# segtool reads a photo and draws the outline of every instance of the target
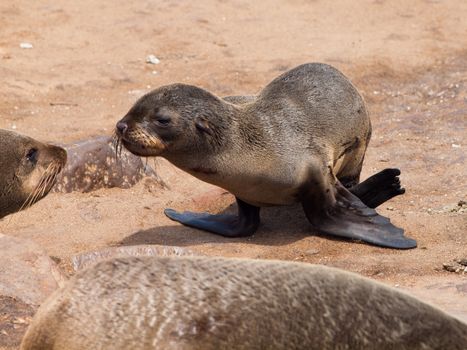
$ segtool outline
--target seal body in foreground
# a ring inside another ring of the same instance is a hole
[[[406,249],[416,247],[416,241],[403,236],[403,230],[392,225],[388,219],[377,214],[372,208],[405,191],[399,186],[399,169],[386,169],[358,185],[364,156],[371,133],[371,124],[363,99],[347,78],[333,67],[323,64],[305,64],[282,74],[263,89],[258,96],[219,98],[201,88],[180,84],[161,87],[142,97],[117,125],[117,132],[123,145],[132,152],[141,156],[163,156],[178,167],[203,180],[226,189],[236,196],[239,209],[239,216],[201,214],[187,212],[179,213],[167,208],[166,215],[181,223],[229,237],[251,236],[259,227],[259,211],[262,206],[286,205],[300,201],[311,224],[321,233],[361,240],[381,246]]]
[[[399,291],[365,278],[333,268],[310,264],[274,261],[192,257],[140,258],[133,257],[105,261],[79,273],[62,289],[54,293],[38,310],[22,342],[21,350],[134,349],[180,349],[185,350],[254,349],[425,349],[467,349],[467,325],[439,310]]]
[[[66,151],[62,148],[57,146],[45,144],[35,140],[29,137],[5,130],[0,130],[0,218],[26,208],[46,196],[54,184],[57,176],[65,164],[67,158]]]

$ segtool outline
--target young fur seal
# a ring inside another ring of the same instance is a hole
[[[247,349],[251,350],[262,349],[440,349],[467,349],[467,325],[435,308],[399,291],[360,276],[333,268],[310,264],[278,261],[191,257],[153,258],[132,257],[105,261],[79,273],[62,289],[56,292],[39,308],[21,344],[21,350],[136,349],[192,350]]]
[[[134,154],[142,156],[162,156],[175,165],[200,179],[226,189],[236,196],[239,211],[238,216],[186,212],[181,213],[166,208],[166,216],[187,225],[229,237],[250,236],[256,231],[260,223],[259,212],[261,206],[284,205],[301,202],[307,217],[315,229],[324,234],[355,239],[381,246],[404,249],[416,247],[416,241],[403,235],[403,230],[392,225],[388,219],[377,214],[373,208],[404,191],[399,185],[399,169],[386,169],[358,185],[364,156],[371,133],[371,124],[363,99],[345,76],[330,65],[313,63],[299,66],[281,75],[264,88],[257,97],[230,97],[224,100],[198,87],[180,84],[163,86],[140,98],[123,119],[117,123],[116,131],[123,145]]]
[[[0,129],[0,218],[12,213],[22,210],[32,205],[47,195],[54,184],[57,176],[65,164],[67,156],[66,152],[63,148],[56,146],[44,144],[33,139],[10,131]]]

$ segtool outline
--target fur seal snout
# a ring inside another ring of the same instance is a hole
[[[201,214],[188,212],[180,213],[170,209],[165,210],[167,216],[186,225],[229,237],[251,236],[258,228],[260,206],[285,205],[301,202],[307,217],[315,229],[321,233],[364,241],[379,246],[403,249],[416,247],[416,241],[404,236],[403,231],[373,209],[387,200],[404,192],[400,185],[398,169],[386,169],[359,184],[364,155],[371,136],[371,124],[363,99],[348,79],[336,69],[328,65],[314,63],[299,66],[279,76],[264,88],[258,96],[220,98],[198,87],[181,84],[175,84],[161,87],[140,98],[121,121],[117,123],[116,131],[122,143],[129,151],[142,156],[162,156],[178,167],[202,180],[224,188],[236,196],[239,210],[238,216]]]
[[[0,130],[0,218],[23,209],[33,204],[46,196],[53,186],[58,174],[66,163],[67,155],[65,150],[60,147],[39,142],[29,137],[5,130]]]
[[[317,350],[338,349],[463,350],[467,348],[467,325],[439,310],[397,290],[354,274],[323,266],[289,262],[197,257],[137,258],[133,257],[105,261],[79,273],[63,288],[52,295],[38,310],[22,342],[21,350],[130,349],[238,350],[281,349],[298,349]]]

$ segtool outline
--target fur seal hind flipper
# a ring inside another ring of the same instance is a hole
[[[371,208],[375,208],[390,199],[394,197],[405,193],[405,189],[401,187],[400,181],[398,177],[401,173],[399,169],[393,168],[388,168],[370,177],[364,181],[350,188],[349,191],[356,196],[366,205]]]
[[[301,199],[304,210],[307,217],[310,222],[320,233],[363,241],[375,245],[383,247],[402,249],[416,248],[417,244],[415,240],[404,236],[404,231],[390,223],[389,219],[380,215],[373,209],[365,205],[362,201],[343,186],[332,174],[331,168],[329,174],[326,178],[320,177],[312,179],[308,184],[301,192]]]
[[[238,207],[238,216],[224,214],[214,215],[206,213],[183,212],[183,214],[172,209],[165,209],[166,216],[173,220],[188,226],[204,230],[227,237],[241,237],[250,236],[254,234],[259,226],[260,220],[259,214],[260,208],[244,202],[238,198],[236,198]]]

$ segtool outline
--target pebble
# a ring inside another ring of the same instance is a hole
[[[443,266],[444,270],[451,272],[463,274],[467,272],[467,267],[460,263],[455,260],[453,262],[445,263],[443,263]],[[464,262],[465,259],[460,259]]]
[[[32,49],[33,47],[33,45],[32,44],[27,42],[20,43],[20,48],[25,49]]]
[[[319,254],[320,251],[316,249],[310,249],[306,251],[305,254],[310,255],[315,255]]]
[[[448,205],[445,206],[439,210],[436,210],[437,213],[462,213],[467,212],[467,202],[463,200],[461,200],[456,203],[455,203]]]
[[[159,64],[160,62],[160,60],[154,55],[148,55],[146,58],[146,63],[153,64]]]

